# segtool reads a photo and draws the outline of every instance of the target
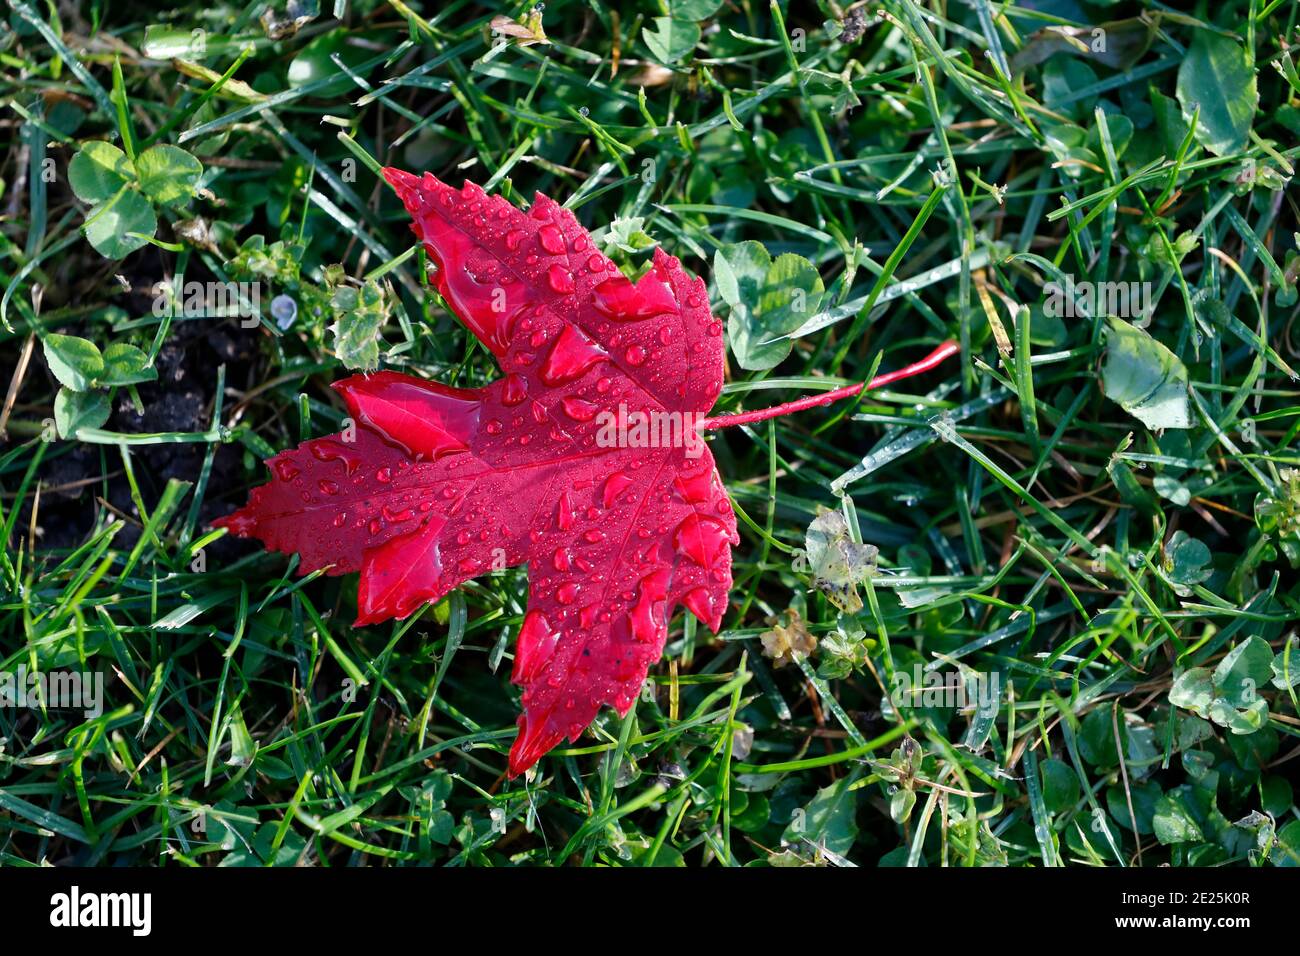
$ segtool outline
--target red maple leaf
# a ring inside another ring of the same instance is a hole
[[[360,573],[357,626],[406,617],[477,575],[526,562],[531,593],[516,645],[512,680],[523,687],[519,733],[510,753],[509,773],[519,775],[564,738],[577,739],[604,703],[625,715],[663,648],[673,609],[682,604],[716,633],[727,605],[731,579],[731,547],[739,542],[734,514],[713,460],[696,430],[821,403],[862,389],[856,385],[774,410],[704,420],[722,388],[723,328],[710,312],[705,285],[658,248],[649,271],[635,284],[596,249],[571,212],[539,193],[528,213],[468,182],[457,192],[428,173],[421,178],[390,167],[383,172],[413,218],[413,229],[436,265],[435,287],[499,364],[504,377],[481,389],[463,390],[387,371],[335,382],[357,426],[353,431],[313,440],[268,459],[273,480],[253,490],[246,507],[214,523],[300,558],[299,572]]]

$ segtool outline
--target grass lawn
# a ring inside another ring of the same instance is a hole
[[[655,0],[498,5],[367,0],[159,4],[9,0],[0,29],[0,545],[0,865],[172,866],[1299,866],[1300,498],[1298,343],[1300,4],[1281,0],[1095,2]],[[717,416],[790,402],[903,368],[950,339],[960,352],[921,374],[823,406],[707,432],[739,528],[728,601],[717,635],[680,607],[667,623],[667,646],[624,718],[611,707],[517,778],[506,774],[521,698],[510,677],[530,589],[526,566],[490,569],[407,617],[358,627],[358,575],[299,574],[299,561],[213,526],[269,479],[265,459],[350,424],[333,382],[376,367],[467,389],[499,380],[502,368],[445,302],[382,166],[470,181],[526,210],[540,191],[573,212],[601,251],[636,280],[660,248],[703,279],[727,349]]]

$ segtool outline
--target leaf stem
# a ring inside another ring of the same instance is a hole
[[[956,341],[948,340],[941,344],[923,359],[897,370],[876,376],[867,382],[843,387],[818,395],[814,395],[767,408],[703,419],[698,426],[701,430],[747,424],[783,416],[815,407],[824,406],[836,401],[854,396],[865,390],[872,390],[931,370],[961,350]]]

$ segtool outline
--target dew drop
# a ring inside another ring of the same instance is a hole
[[[559,634],[552,631],[551,624],[541,611],[534,609],[527,612],[522,623],[517,641],[513,677],[516,682],[527,683],[537,676],[552,654],[559,638]]]
[[[339,460],[344,463],[347,474],[352,475],[360,464],[358,456],[349,453],[336,443],[329,441],[321,441],[310,445],[314,457],[323,462]]]
[[[607,356],[601,349],[574,326],[565,325],[555,340],[539,373],[543,383],[550,387],[557,387],[575,381],[596,363],[606,360]]]
[[[512,407],[517,406],[523,402],[527,395],[527,385],[523,377],[516,373],[510,373],[504,378],[501,401],[507,406]]]
[[[683,605],[702,621],[709,624],[713,619],[713,600],[707,588],[700,587],[692,590],[683,596],[682,601]]]
[[[619,321],[634,321],[676,311],[677,305],[670,289],[662,282],[648,276],[635,285],[620,273],[597,284],[593,290],[595,307],[602,314]]]
[[[558,227],[552,224],[547,224],[540,229],[539,234],[540,244],[546,252],[552,255],[561,255],[567,251],[563,235]]]
[[[591,421],[599,411],[599,406],[594,403],[575,397],[567,397],[562,399],[561,403],[564,413],[574,421],[585,422]]]
[[[621,472],[616,472],[607,479],[603,489],[602,496],[604,507],[609,509],[621,493],[627,489],[633,482],[629,476]]]
[[[562,492],[557,505],[557,525],[560,530],[567,531],[572,528],[573,520],[573,505],[571,497],[567,490]]]
[[[690,475],[679,475],[674,479],[673,487],[685,502],[692,504],[702,504],[708,501],[712,492],[712,473],[710,468],[704,468]]]
[[[553,292],[560,295],[568,295],[575,291],[575,286],[572,274],[563,266],[557,264],[551,266],[547,273],[547,282]]]

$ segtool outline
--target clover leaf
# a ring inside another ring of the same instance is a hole
[[[1274,677],[1274,656],[1267,642],[1253,635],[1232,649],[1213,671],[1202,667],[1189,668],[1177,678],[1170,692],[1170,703],[1210,720],[1236,734],[1252,734],[1266,724],[1268,715],[1268,703],[1258,695],[1259,688]]]
[[[202,164],[188,151],[169,145],[153,146],[132,159],[116,146],[102,141],[87,141],[69,163],[69,181],[75,195],[90,206],[83,229],[87,239],[100,254],[111,259],[121,259],[145,245],[155,234],[157,227],[156,206],[167,208],[182,205],[192,197],[202,172]]]

